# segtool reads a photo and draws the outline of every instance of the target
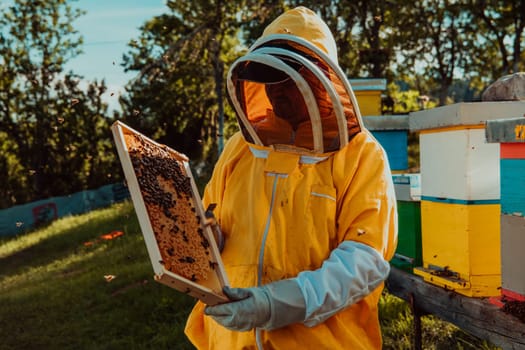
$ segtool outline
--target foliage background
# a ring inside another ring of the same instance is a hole
[[[268,23],[285,10],[302,4],[318,12],[331,28],[339,48],[339,63],[349,78],[382,77],[389,82],[386,98],[394,102],[393,108],[384,108],[385,113],[402,114],[425,108],[464,101],[478,101],[484,88],[500,76],[525,69],[523,48],[525,17],[525,0],[331,0],[315,1],[275,0],[271,1],[251,0],[227,1],[223,0],[167,1],[164,13],[145,22],[138,37],[131,40],[123,57],[123,70],[135,73],[120,101],[122,111],[111,113],[101,96],[107,89],[104,81],[90,81],[86,89],[81,86],[82,77],[64,68],[67,62],[81,53],[84,38],[75,30],[75,20],[84,14],[79,2],[72,0],[13,0],[11,5],[0,10],[0,177],[0,209],[52,196],[63,195],[123,180],[109,128],[115,120],[121,120],[158,141],[189,155],[199,184],[205,183],[225,142],[237,129],[234,113],[228,104],[224,87],[225,75],[231,63],[246,51]],[[411,147],[411,165],[417,170],[417,134]]]

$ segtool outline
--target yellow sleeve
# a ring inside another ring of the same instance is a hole
[[[357,135],[349,144],[346,149],[335,157],[341,157],[334,164],[334,178],[338,192],[338,233],[340,241],[351,240],[371,246],[381,253],[386,260],[390,260],[393,256],[397,245],[397,214],[396,201],[391,172],[386,154],[380,145],[369,133],[365,131]]]

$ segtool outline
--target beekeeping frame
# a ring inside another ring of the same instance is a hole
[[[196,298],[209,305],[214,305],[229,300],[222,294],[222,288],[228,284],[227,278],[213,233],[212,228],[206,224],[204,208],[187,159],[184,155],[164,145],[157,143],[121,122],[117,121],[113,124],[112,129],[114,139],[127,184],[135,210],[154,272],[154,279],[157,281]],[[148,204],[140,187],[136,171],[133,165],[127,140],[130,137],[138,137],[152,147],[161,150],[182,165],[183,173],[188,178],[191,185],[191,196],[190,201],[192,205],[191,211],[195,213],[197,218],[202,218],[199,223],[201,230],[199,234],[205,238],[207,249],[211,273],[209,273],[206,279],[198,280],[193,280],[171,271],[166,268],[159,247],[159,242],[156,237],[151,215],[148,211]]]

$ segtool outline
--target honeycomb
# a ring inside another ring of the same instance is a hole
[[[125,134],[125,140],[133,167],[152,227],[162,260],[160,262],[165,269],[195,282],[202,282],[208,279],[216,265],[211,259],[210,244],[204,233],[201,223],[202,218],[199,214],[195,204],[192,189],[191,179],[186,172],[183,162],[175,152],[167,147],[153,143],[138,134]]]

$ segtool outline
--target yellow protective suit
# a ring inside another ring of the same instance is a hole
[[[264,134],[271,128],[273,115],[269,104],[256,80],[242,76],[237,70],[247,66],[237,65],[231,69],[229,90],[240,121],[241,130],[228,141],[204,193],[204,208],[210,203],[217,203],[215,214],[225,236],[226,243],[221,256],[232,287],[252,287],[296,276],[302,271],[319,269],[332,251],[345,241],[359,242],[375,249],[387,261],[393,256],[397,241],[397,222],[395,199],[389,166],[385,153],[375,139],[362,127],[352,94],[345,86],[344,78],[338,70],[336,60],[335,42],[326,25],[310,10],[300,7],[283,14],[270,25],[252,50],[269,45],[286,46],[321,61],[323,74],[332,82],[344,114],[344,123],[337,119],[336,112],[326,107],[330,101],[319,82],[300,72],[315,93],[321,124],[313,121],[309,132],[300,138],[313,137],[317,129],[321,129],[321,137],[312,142],[304,142],[299,146],[292,144],[267,144],[266,136],[257,133],[258,125],[265,124]],[[377,307],[382,289],[382,285],[366,296],[321,323],[311,327],[298,323],[271,331],[254,330],[246,332],[236,332],[228,330],[203,313],[205,305],[197,303],[188,320],[185,332],[197,349],[256,349],[256,336],[265,349],[381,349],[381,341]],[[279,79],[279,71],[275,76],[268,79]],[[278,127],[277,133],[282,132],[282,125]],[[333,142],[334,127],[337,133]],[[304,39],[313,45],[304,44]]]

